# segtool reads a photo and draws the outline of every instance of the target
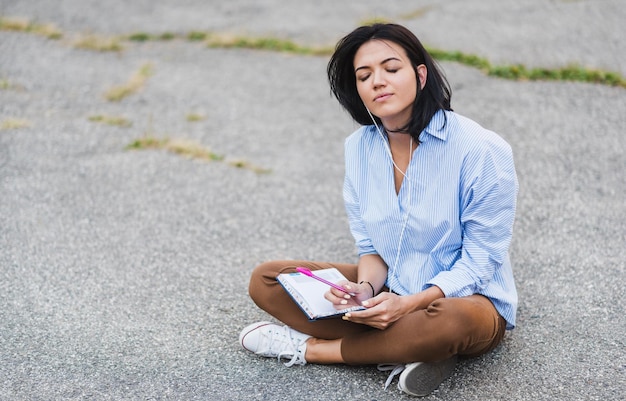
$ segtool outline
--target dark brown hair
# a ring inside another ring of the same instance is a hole
[[[444,75],[434,60],[413,33],[403,26],[395,24],[375,24],[359,27],[339,41],[327,67],[327,72],[331,90],[340,103],[350,114],[355,121],[363,125],[371,125],[372,121],[362,100],[357,91],[354,67],[354,57],[359,48],[365,43],[371,40],[386,40],[396,43],[404,49],[414,69],[422,63],[427,67],[427,78],[423,89],[420,88],[419,76],[417,79],[417,95],[413,105],[412,116],[406,127],[401,128],[413,136],[415,140],[419,140],[419,136],[422,131],[429,123],[434,114],[439,110],[452,110],[450,105],[451,91],[448,83]],[[374,115],[377,124],[382,125],[380,119]]]

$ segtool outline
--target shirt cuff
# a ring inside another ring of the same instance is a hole
[[[463,297],[472,295],[476,293],[477,287],[474,279],[465,275],[460,272],[446,271],[442,271],[437,276],[430,280],[425,284],[424,289],[434,286],[439,287],[446,297]]]

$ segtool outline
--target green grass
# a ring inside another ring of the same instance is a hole
[[[124,48],[119,38],[112,37],[108,37],[96,35],[86,35],[77,39],[74,43],[74,47],[85,50],[89,50],[101,52],[121,52]]]
[[[12,82],[9,80],[5,78],[1,78],[0,81],[0,90],[24,91],[26,89],[22,85]]]
[[[10,17],[0,17],[0,30],[9,31],[13,31],[29,33],[33,33],[47,38],[56,40],[61,39],[63,35],[61,31],[52,24],[40,24],[24,18]]]
[[[186,120],[189,122],[197,122],[202,121],[206,119],[206,117],[204,114],[196,113],[188,113],[186,116]]]
[[[232,166],[237,168],[250,170],[258,174],[267,174],[271,173],[271,170],[269,169],[262,168],[254,165],[244,160],[233,160],[228,162],[228,164]]]
[[[115,86],[106,91],[104,96],[109,101],[114,102],[118,102],[140,90],[144,85],[147,80],[153,73],[152,65],[148,63],[143,65],[138,71],[136,71],[126,84]]]
[[[616,73],[586,68],[576,65],[571,65],[566,67],[553,69],[539,68],[535,68],[529,69],[522,65],[513,65],[511,66],[496,66],[488,69],[488,75],[497,77],[516,80],[528,80],[535,81],[542,80],[565,81],[574,81],[601,84],[626,88],[626,82],[623,77]]]
[[[288,53],[302,55],[325,56],[332,54],[334,48],[328,47],[312,47],[299,45],[291,40],[269,37],[262,37],[254,38],[238,36],[229,36],[211,35],[207,40],[207,46],[211,48],[240,48],[260,50]]]
[[[0,130],[9,130],[27,128],[31,126],[32,125],[28,120],[15,118],[7,118],[0,122]]]
[[[190,41],[202,41],[206,40],[209,35],[205,32],[197,31],[192,31],[187,34],[186,38]]]
[[[119,117],[103,115],[94,115],[89,117],[89,121],[96,122],[108,125],[122,127],[128,127],[132,126],[132,122],[124,117]]]
[[[541,68],[528,69],[522,65],[502,65],[494,66],[486,59],[473,54],[469,54],[458,51],[447,51],[431,48],[427,48],[430,54],[439,61],[452,61],[478,69],[487,75],[512,80],[549,80],[586,82],[626,88],[626,79],[618,73],[586,68],[575,65],[555,69]],[[314,48],[300,45],[292,41],[269,37],[261,38],[256,38],[217,36],[211,36],[207,42],[208,46],[214,48],[243,48],[290,53],[301,55],[326,56],[332,54],[333,49],[329,47]]]
[[[161,34],[155,35],[143,32],[137,32],[124,37],[123,39],[136,42],[159,41],[167,41],[179,38],[179,36],[173,33],[167,32]]]
[[[142,42],[153,40],[154,40],[153,36],[147,33],[139,32],[138,33],[134,33],[128,36],[127,39],[131,41]]]
[[[125,148],[138,150],[143,149],[157,149],[164,150],[193,159],[199,159],[207,161],[221,161],[224,157],[211,151],[211,150],[193,141],[182,139],[175,139],[165,138],[159,139],[152,136],[145,136],[134,141]]]
[[[209,162],[217,161],[221,162],[225,161],[225,157],[212,151],[208,148],[192,140],[183,139],[158,138],[151,135],[145,135],[126,146],[126,150],[163,150],[190,159],[194,159]],[[243,160],[233,160],[225,162],[229,165],[237,168],[250,170],[258,174],[266,174],[271,172],[270,170],[261,168]]]
[[[452,61],[479,69],[487,75],[511,80],[524,81],[570,81],[592,83],[626,88],[626,79],[618,73],[586,68],[575,64],[564,67],[551,69],[547,68],[534,68],[530,69],[521,64],[511,65],[500,65],[494,66],[486,59],[477,56],[456,51],[445,51],[437,49],[428,49],[429,53],[436,59],[440,61]]]
[[[479,57],[475,55],[468,54],[457,51],[447,51],[431,48],[427,48],[427,50],[431,55],[433,57],[439,61],[449,61],[456,62],[476,68],[480,69],[484,72],[488,72],[491,66],[488,60]]]
[[[0,79],[0,90],[7,90],[12,88],[13,87],[10,82],[6,79]]]
[[[434,8],[434,6],[430,5],[429,6],[425,6],[402,14],[398,18],[404,20],[409,20],[421,18],[422,17]]]
[[[361,20],[358,24],[359,26],[363,26],[377,24],[384,24],[391,23],[393,22],[389,19],[384,17],[370,17],[372,18],[368,18]]]
[[[158,39],[164,41],[172,40],[176,38],[176,35],[173,33],[169,32],[165,32],[157,36]]]
[[[138,42],[179,39],[194,42],[204,42],[209,48],[242,48],[314,56],[328,56],[332,54],[334,47],[314,47],[301,45],[290,40],[273,37],[251,37],[222,35],[199,31],[191,31],[186,34],[175,34],[168,32],[157,34],[138,32],[122,37],[104,37],[93,35],[84,36],[73,44],[79,48],[97,51],[123,51],[123,41],[134,41]],[[523,65],[493,65],[486,59],[479,56],[458,51],[449,51],[430,48],[429,52],[439,61],[452,61],[478,69],[489,76],[513,80],[577,81],[626,88],[626,79],[620,73],[583,67],[575,64],[558,68],[529,68]],[[0,29],[33,33],[56,39],[61,38],[64,34],[51,24],[37,24],[27,19],[0,17]],[[117,93],[110,93],[111,99],[121,99],[137,90],[137,84],[130,83],[126,86],[117,88]],[[399,19],[414,19],[422,16],[433,7],[427,6],[400,15]],[[390,22],[385,18],[378,17],[361,21],[361,24],[369,24],[377,22]]]

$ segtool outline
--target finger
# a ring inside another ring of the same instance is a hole
[[[340,291],[334,290],[336,291],[329,290],[324,294],[324,298],[328,301],[332,303],[336,307],[346,307],[349,303],[356,304],[351,299],[350,295],[344,293]],[[340,294],[336,294],[337,291]]]
[[[382,294],[380,294],[372,298],[370,298],[362,302],[363,306],[369,309],[374,307],[380,304],[385,301],[386,297]]]
[[[328,291],[324,293],[324,298],[334,304],[339,303],[342,298],[339,297],[331,290]]]
[[[363,318],[359,316],[355,316],[355,312],[349,312],[351,313],[347,313],[341,318],[344,320],[349,321],[353,323],[368,325],[369,326],[378,329],[382,329],[383,326],[375,319],[367,318]]]
[[[332,287],[329,291],[330,293],[338,299],[350,300],[352,297],[351,295],[346,292],[333,288]]]
[[[361,322],[366,320],[370,320],[376,316],[378,314],[374,311],[373,311],[366,309],[367,310],[354,311],[347,313],[348,317],[351,321],[356,321]]]

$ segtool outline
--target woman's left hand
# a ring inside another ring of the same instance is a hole
[[[387,328],[400,318],[409,313],[410,309],[406,298],[390,292],[382,292],[375,297],[367,300],[361,304],[368,309],[361,311],[351,312],[344,315],[343,319],[353,322],[368,325],[375,328],[383,330]]]

